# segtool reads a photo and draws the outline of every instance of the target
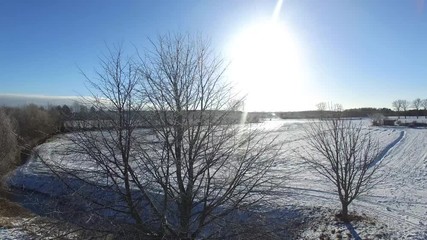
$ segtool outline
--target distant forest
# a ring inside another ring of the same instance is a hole
[[[387,108],[354,108],[350,109],[346,109],[341,112],[341,116],[345,117],[349,117],[362,118],[371,116],[374,114],[381,114],[385,116],[397,116],[399,113]],[[312,111],[306,111],[284,112],[279,112],[275,114],[282,119],[291,119],[312,118],[318,118],[324,116],[333,116],[336,112],[332,111],[320,110],[316,110]],[[406,116],[416,116],[417,114],[415,110],[407,111]],[[404,112],[399,112],[403,116],[404,116]]]
[[[393,116],[427,116],[427,110],[415,110],[413,109],[405,111],[394,111],[388,108],[353,108],[351,109],[342,110],[340,115],[343,117],[362,118],[370,117],[376,114],[381,114],[386,117]],[[314,111],[303,111],[281,112],[276,112],[275,115],[280,118],[285,119],[295,119],[314,118],[318,118],[328,116],[333,116],[337,113],[333,111],[312,110]]]
[[[318,118],[332,116],[336,116],[337,112],[333,111],[323,110],[309,110],[307,111],[298,111],[276,112],[248,112],[246,116],[246,122],[252,122],[252,123],[261,121],[264,119],[274,118],[289,119],[305,119]],[[407,116],[405,117],[414,116],[427,116],[427,110],[417,110],[413,109],[405,111],[395,111],[391,109],[387,108],[371,108],[367,107],[365,108],[356,108],[348,109],[340,111],[340,116],[344,117],[359,118],[364,118],[373,116],[375,114],[380,114],[386,117],[391,116]],[[93,108],[91,109],[84,106],[78,106],[74,105],[73,107],[69,108],[65,105],[61,108],[67,113],[65,114],[69,116],[68,120],[83,120],[92,119],[94,115],[95,110]],[[236,117],[239,118],[243,112],[237,111]]]

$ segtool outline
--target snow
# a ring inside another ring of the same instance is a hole
[[[31,239],[31,237],[29,236],[23,231],[18,228],[0,228],[0,239],[4,240],[27,239]]]
[[[427,129],[417,129],[394,127],[370,127],[365,128],[372,130],[381,141],[383,149],[382,167],[378,173],[382,176],[381,180],[371,191],[369,195],[363,196],[354,202],[350,208],[360,214],[366,214],[369,218],[376,219],[379,223],[387,225],[389,235],[386,239],[390,238],[403,239],[425,239],[427,235]],[[306,206],[321,206],[337,210],[338,200],[333,189],[327,181],[309,171],[301,171],[296,173],[282,190],[286,204]],[[297,148],[304,143],[293,142],[292,144],[288,144],[288,148]],[[374,231],[380,232],[379,228],[373,228],[371,232],[366,234],[363,238],[371,235]],[[302,133],[293,133],[298,136]],[[288,131],[291,126],[287,126]]]
[[[288,179],[275,190],[268,198],[269,206],[279,209],[293,208],[310,209],[315,209],[309,219],[310,223],[300,235],[301,239],[312,239],[327,235],[331,238],[357,236],[363,239],[427,239],[427,129],[423,128],[416,129],[399,127],[374,127],[370,126],[369,120],[363,120],[364,128],[368,131],[372,131],[380,141],[381,148],[383,149],[379,163],[383,166],[378,172],[381,178],[377,185],[367,194],[354,201],[349,210],[354,211],[364,217],[365,221],[357,221],[351,225],[346,225],[333,218],[339,207],[338,198],[329,182],[308,169],[302,164],[298,154],[305,146],[304,132],[303,127],[311,122],[304,120],[275,120],[266,122],[257,126],[275,134],[279,134],[281,140],[285,142],[284,151],[286,157],[277,163],[273,172],[279,176],[287,175]],[[34,158],[17,170],[10,180],[11,186],[58,196],[62,194],[60,185],[51,183],[53,178],[38,158]],[[64,136],[59,136],[38,147],[40,154],[49,161],[56,161],[59,157],[58,153],[68,143]],[[0,239],[7,235],[7,229],[0,229]],[[67,163],[74,167],[82,162],[77,161]],[[76,155],[71,158],[78,159]]]
[[[0,239],[5,240],[21,240],[34,239],[34,235],[29,228],[33,227],[32,226],[33,218],[10,217],[0,217],[0,222],[2,226],[1,228],[0,226]]]
[[[370,195],[363,198],[356,202],[358,208],[366,210],[378,216],[383,216],[382,220],[399,231],[400,237],[413,237],[427,232],[427,133],[427,129],[405,129],[406,135],[400,142],[384,160],[384,167],[382,171],[387,177],[374,189]]]

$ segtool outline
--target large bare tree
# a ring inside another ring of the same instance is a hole
[[[84,206],[82,221],[78,221],[73,215],[77,215],[77,208],[71,210],[73,221],[83,227],[115,233],[120,232],[129,238],[136,236],[146,238],[157,235],[154,229],[150,229],[153,220],[147,213],[151,207],[145,205],[150,203],[148,195],[145,189],[145,177],[142,170],[141,154],[141,146],[146,139],[146,131],[139,129],[144,126],[141,116],[145,102],[138,87],[140,83],[138,68],[132,58],[125,55],[121,47],[117,46],[108,50],[106,55],[100,58],[100,65],[94,74],[90,75],[82,74],[86,77],[91,96],[82,98],[79,104],[92,108],[90,118],[69,121],[66,127],[73,132],[64,136],[65,146],[53,151],[61,153],[53,159],[40,153],[39,157],[59,178],[65,184],[69,191],[68,201],[82,202]],[[134,223],[126,231],[122,229],[124,224],[129,222]]]
[[[378,143],[373,139],[372,134],[364,129],[360,122],[337,117],[321,121],[313,122],[306,128],[307,137],[309,146],[303,156],[304,160],[319,174],[327,179],[335,188],[341,203],[341,215],[344,220],[348,219],[348,207],[357,197],[366,192],[372,187],[375,179],[375,173],[379,166],[378,160],[379,154]]]
[[[271,186],[269,171],[280,152],[280,145],[275,144],[275,139],[241,123],[242,113],[236,111],[243,101],[235,97],[223,77],[225,68],[221,59],[215,56],[205,41],[179,35],[167,35],[158,38],[145,56],[141,54],[138,63],[124,56],[120,49],[110,51],[106,57],[101,59],[101,68],[94,78],[87,75],[93,96],[86,99],[84,104],[92,107],[95,118],[74,122],[74,126],[81,130],[68,135],[69,145],[63,159],[54,163],[45,161],[61,179],[77,179],[80,184],[67,180],[63,181],[72,189],[72,195],[86,201],[92,212],[91,222],[104,218],[107,211],[108,221],[131,223],[127,231],[119,230],[124,234],[147,238],[151,237],[158,238],[186,239],[203,238],[219,234],[220,224],[224,225],[229,214],[256,203]]]
[[[154,46],[154,51],[143,59],[141,73],[144,79],[143,95],[147,96],[149,111],[155,115],[149,121],[157,143],[144,160],[147,171],[155,183],[154,188],[160,190],[161,196],[157,205],[163,219],[162,228],[177,238],[191,239],[209,233],[204,231],[206,226],[211,226],[226,215],[235,210],[258,200],[270,179],[268,172],[274,161],[278,156],[278,146],[274,144],[274,137],[267,138],[239,123],[242,116],[240,112],[233,111],[242,105],[242,101],[231,95],[232,91],[223,78],[225,69],[222,60],[213,54],[205,41],[180,35],[159,37]]]

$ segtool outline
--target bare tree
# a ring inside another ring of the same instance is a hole
[[[54,149],[61,154],[54,159],[39,154],[39,157],[67,187],[69,195],[69,201],[82,202],[84,209],[80,220],[76,219],[77,207],[69,211],[74,222],[78,224],[85,229],[90,228],[116,233],[120,232],[125,236],[129,238],[135,237],[146,238],[157,236],[155,230],[151,231],[150,225],[151,223],[147,213],[151,207],[144,206],[150,203],[145,187],[141,158],[142,143],[147,140],[144,131],[137,129],[143,126],[141,116],[144,105],[144,99],[137,88],[139,81],[138,68],[131,57],[125,56],[120,46],[108,50],[108,53],[100,59],[100,65],[93,77],[83,73],[87,80],[92,97],[82,98],[80,103],[93,109],[93,113],[90,119],[81,119],[73,121],[68,127],[75,131],[65,136],[66,148]],[[125,231],[125,222],[135,223]],[[67,215],[64,211],[57,211],[63,216]]]
[[[392,106],[397,113],[398,114],[398,118],[400,118],[400,112],[402,109],[402,107],[401,100],[396,100],[392,102]]]
[[[422,108],[423,106],[425,118],[427,118],[427,99],[423,99],[421,103]]]
[[[156,204],[163,220],[162,228],[176,238],[191,239],[213,233],[205,230],[207,226],[217,223],[219,219],[244,206],[258,201],[270,179],[268,172],[274,161],[278,156],[278,146],[273,143],[275,138],[262,136],[248,127],[237,124],[241,118],[241,113],[233,111],[243,104],[231,95],[231,89],[223,79],[224,68],[222,60],[213,54],[206,42],[200,39],[193,40],[187,36],[176,35],[160,37],[154,45],[155,50],[144,59],[141,71],[144,78],[144,94],[148,99],[150,112],[154,113],[154,121],[149,121],[154,133],[154,137],[159,144],[155,145],[152,153],[147,155],[144,161],[148,173],[155,183],[155,188],[161,190],[161,200]]]
[[[422,100],[420,98],[416,98],[414,101],[413,99],[412,106],[416,111],[417,115],[417,120],[419,116],[419,111],[422,106]]]
[[[134,194],[133,186],[138,183],[140,176],[136,176],[141,163],[136,161],[136,154],[141,154],[135,151],[141,143],[137,138],[143,138],[137,128],[143,126],[139,114],[143,110],[144,102],[137,89],[138,81],[137,69],[132,58],[123,56],[122,48],[117,46],[114,50],[109,49],[108,54],[101,60],[101,70],[97,72],[95,80],[85,75],[92,89],[92,98],[84,99],[85,103],[95,109],[97,118],[82,122],[81,128],[98,128],[102,131],[82,131],[75,134],[70,138],[74,145],[70,150],[81,154],[97,166],[94,174],[98,175],[98,179],[107,179],[108,184],[104,187],[112,188],[122,202],[118,204],[111,204],[93,199],[89,199],[102,207],[111,209],[116,212],[122,212],[125,206],[125,212],[135,221],[138,231],[147,233],[141,209],[137,203],[141,201],[141,198],[146,197],[145,189],[141,187],[138,194]],[[99,187],[99,182],[94,182],[95,186]]]
[[[341,202],[341,215],[344,220],[348,220],[348,206],[359,196],[367,192],[373,185],[374,175],[379,165],[377,163],[379,155],[378,143],[372,137],[370,132],[365,131],[360,122],[358,123],[352,120],[348,120],[337,117],[309,124],[306,130],[309,148],[307,149],[303,158],[316,172],[327,179],[333,184]]]
[[[108,221],[117,225],[104,231],[109,231],[113,229],[142,238],[194,239],[218,234],[218,225],[225,223],[223,217],[258,202],[271,185],[269,171],[281,150],[274,137],[267,137],[249,126],[240,124],[241,112],[234,111],[242,104],[242,100],[236,100],[223,78],[224,69],[222,60],[214,56],[204,40],[193,40],[188,37],[167,35],[153,42],[153,49],[145,56],[140,55],[140,62],[136,63],[130,58],[124,58],[121,50],[110,51],[106,58],[101,59],[101,68],[94,78],[87,76],[93,95],[84,105],[94,107],[97,118],[78,122],[82,130],[69,135],[69,145],[63,159],[54,163],[46,161],[49,167],[72,189],[71,193],[87,203],[91,212],[88,222],[93,225],[102,217],[102,212],[108,211]],[[120,230],[118,222],[130,219],[131,225],[127,231]],[[63,179],[77,179],[80,183],[71,182]],[[97,131],[86,131],[93,128]]]
[[[405,116],[405,120],[406,118],[408,108],[409,110],[410,105],[411,105],[409,101],[405,100],[398,100],[401,102],[401,106]]]
[[[343,110],[343,106],[340,104],[334,104],[333,107],[334,111],[337,112],[342,112]]]
[[[321,102],[317,104],[316,103],[316,107],[318,111],[325,111],[326,109],[327,104],[325,102]]]

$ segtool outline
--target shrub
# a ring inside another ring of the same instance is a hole
[[[12,169],[15,164],[15,162],[17,151],[17,137],[14,131],[13,125],[9,116],[1,109],[0,112],[0,170],[0,177],[3,177],[8,171]]]

